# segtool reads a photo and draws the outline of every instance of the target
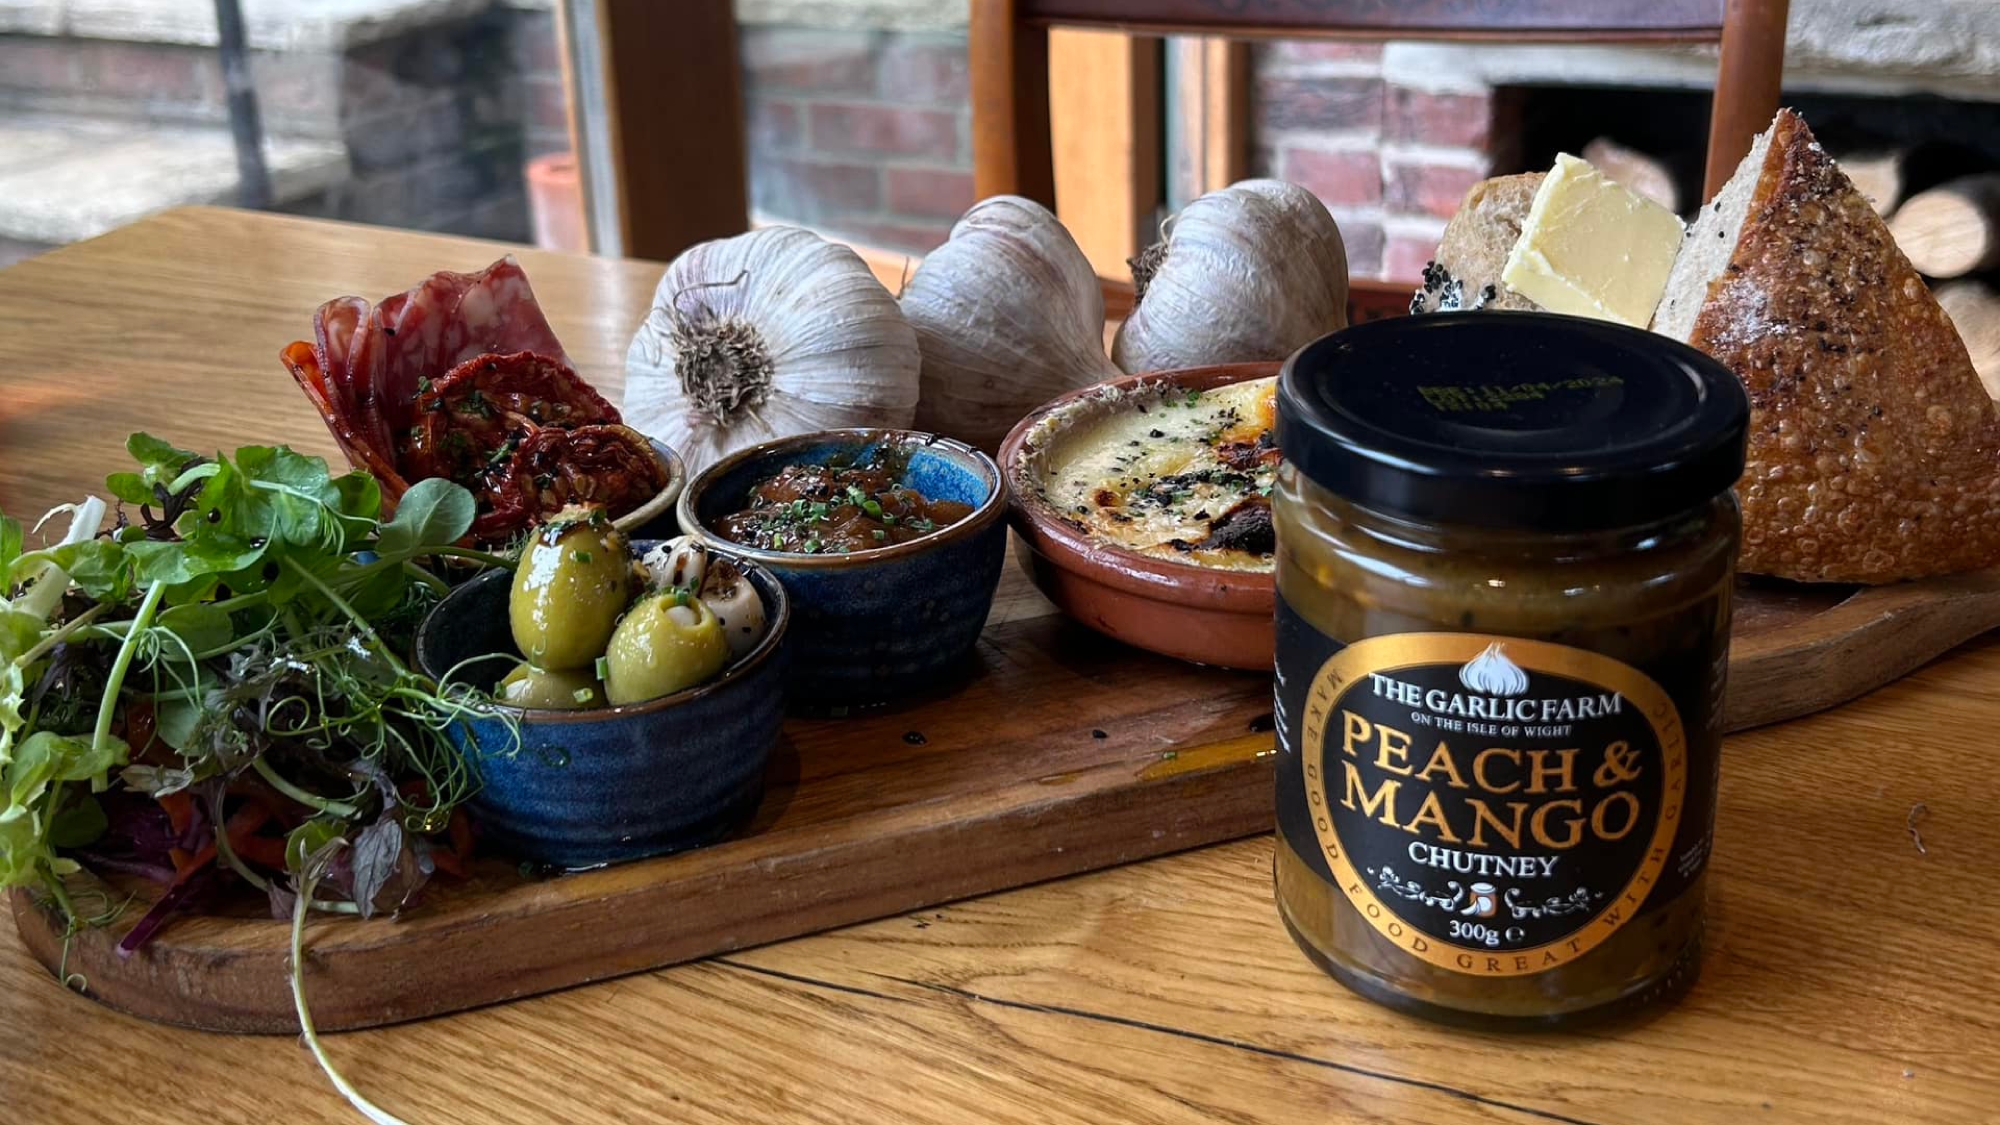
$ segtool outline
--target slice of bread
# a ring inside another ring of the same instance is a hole
[[[1880,583],[2000,565],[2000,417],[1974,371],[1964,344],[1869,202],[1854,188],[1795,113],[1783,109],[1720,193],[1702,211],[1669,279],[1652,328],[1702,349],[1731,368],[1744,382],[1752,405],[1748,465],[1737,490],[1745,517],[1741,570],[1801,581]]]
[[[1540,306],[1503,285],[1501,277],[1545,173],[1530,173],[1486,179],[1474,185],[1445,229],[1434,262],[1462,285],[1466,305],[1476,304],[1484,288],[1492,286],[1492,294],[1482,306],[1491,309],[1538,310]]]

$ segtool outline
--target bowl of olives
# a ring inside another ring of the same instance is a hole
[[[492,570],[458,586],[435,607],[418,629],[415,657],[427,676],[489,690],[494,700],[485,715],[454,726],[452,734],[481,783],[470,807],[486,838],[511,855],[569,869],[634,859],[714,842],[746,822],[761,799],[765,766],[782,724],[790,606],[782,584],[755,561],[688,539],[634,544],[597,509],[568,509],[533,533],[514,572]]]

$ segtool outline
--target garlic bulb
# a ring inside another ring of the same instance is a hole
[[[1048,210],[1025,198],[999,195],[976,204],[954,225],[949,240],[926,256],[900,296],[903,311],[916,332],[922,355],[921,393],[915,418],[917,427],[955,437],[991,452],[1024,415],[1060,393],[1120,375],[1105,354],[1103,295],[1097,275],[1071,236]]]
[[[1303,187],[1277,180],[1254,178],[1208,194],[1187,205],[1165,228],[1165,240],[1132,261],[1137,303],[1114,340],[1112,356],[1123,371],[1137,373],[1223,363],[1284,359],[1304,344],[1347,325],[1348,274],[1344,246],[1338,227],[1319,199]]]
[[[692,246],[669,265],[657,288],[651,311],[629,346],[623,408],[626,423],[676,449],[695,473],[731,451],[774,438],[830,428],[909,427],[917,398],[920,357],[914,335],[893,298],[852,250],[799,228],[774,227]]]

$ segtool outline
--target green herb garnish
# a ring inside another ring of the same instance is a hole
[[[450,554],[495,564],[506,560],[457,546],[476,516],[472,494],[446,479],[421,480],[403,495],[393,519],[382,521],[380,486],[364,472],[331,476],[324,462],[281,447],[243,446],[231,456],[203,457],[137,433],[126,444],[138,468],[107,477],[110,495],[138,508],[139,523],[106,529],[103,500],[67,506],[71,532],[54,545],[27,551],[18,522],[0,519],[0,887],[40,886],[74,925],[83,923],[61,880],[78,866],[58,850],[87,846],[110,827],[96,795],[140,749],[147,757],[118,776],[128,786],[155,797],[192,793],[212,830],[246,801],[261,802],[304,825],[288,837],[283,871],[239,851],[226,830],[215,834],[215,861],[258,890],[299,875],[306,854],[333,839],[353,846],[353,861],[328,881],[333,899],[303,891],[301,907],[366,914],[413,894],[424,878],[412,841],[443,830],[452,811],[477,785],[464,754],[447,733],[482,705],[484,694],[416,673],[402,662],[415,624],[447,587],[418,560]],[[159,924],[149,917],[123,939],[133,949]],[[145,746],[126,746],[134,731],[146,731]]]

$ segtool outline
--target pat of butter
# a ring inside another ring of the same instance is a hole
[[[1503,283],[1549,311],[1647,327],[1660,300],[1685,234],[1681,221],[1671,211],[1605,178],[1590,163],[1563,153],[1538,189],[1502,276]]]

